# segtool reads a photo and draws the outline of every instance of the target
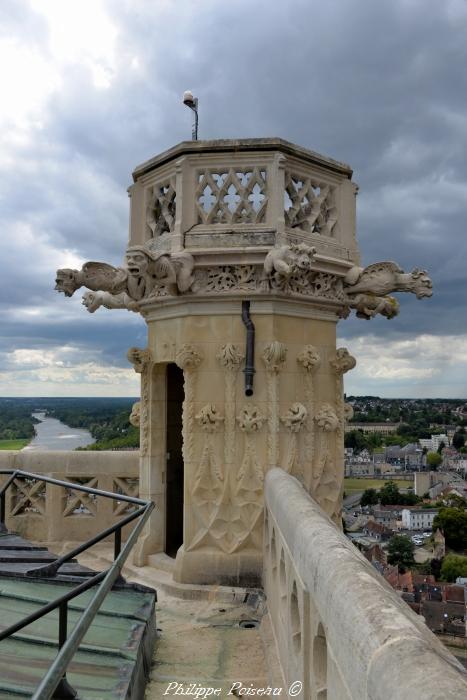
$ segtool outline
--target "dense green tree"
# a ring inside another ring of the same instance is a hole
[[[377,491],[373,488],[369,488],[364,491],[361,497],[360,502],[360,506],[374,505],[378,503],[378,495]]]
[[[351,431],[345,434],[344,441],[345,447],[352,448],[358,452],[362,450],[367,447],[367,441],[365,436],[362,431],[357,430]]]
[[[460,449],[460,448],[464,447],[465,441],[465,434],[462,430],[462,432],[459,430],[454,433],[454,434],[452,442],[452,446],[456,449]]]
[[[427,466],[431,469],[435,471],[436,471],[438,467],[441,463],[442,462],[442,458],[440,454],[436,452],[428,452],[426,456]]]
[[[446,447],[446,445],[444,441],[440,441],[437,451],[440,456],[442,454],[442,450]]]
[[[457,577],[467,577],[467,557],[453,554],[449,554],[444,557],[441,568],[440,577],[442,581],[455,582]]]
[[[398,505],[415,505],[419,503],[422,499],[412,492],[409,492],[404,494],[400,494],[400,497]]]
[[[382,505],[414,505],[420,502],[421,498],[417,496],[412,492],[402,493],[401,494],[396,483],[392,481],[388,481],[378,492],[378,498]]]
[[[457,551],[462,551],[467,549],[467,511],[461,510],[457,508],[441,508],[435,517],[433,523],[433,533],[438,527],[443,531],[447,546]]]
[[[379,498],[382,505],[396,505],[400,503],[400,493],[396,483],[393,481],[388,481],[379,491]]]
[[[453,493],[445,497],[442,506],[459,509],[464,511],[467,505],[466,499],[461,496],[457,494]]]
[[[367,447],[371,450],[372,450],[379,447],[383,444],[383,441],[381,433],[374,432],[376,433],[370,433],[367,437]]]
[[[388,547],[388,562],[392,565],[398,565],[402,571],[404,571],[411,567],[414,563],[414,545],[410,539],[410,538],[404,535],[395,535],[389,540]]]

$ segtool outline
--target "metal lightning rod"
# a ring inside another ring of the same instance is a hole
[[[198,140],[198,98],[193,97],[192,92],[188,90],[184,92],[183,97],[183,103],[194,112],[194,119],[192,129],[192,140]]]

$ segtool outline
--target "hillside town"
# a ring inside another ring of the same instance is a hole
[[[415,612],[422,616],[427,626],[467,665],[466,620],[467,598],[467,480],[467,456],[465,448],[465,404],[461,402],[410,400],[394,400],[371,398],[350,398],[355,417],[346,424],[344,526],[347,535],[387,582]],[[394,420],[396,412],[404,419]]]

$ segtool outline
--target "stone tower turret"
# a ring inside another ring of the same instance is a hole
[[[424,271],[405,273],[392,261],[360,268],[355,229],[355,186],[350,167],[277,138],[184,142],[135,168],[131,193],[130,237],[123,267],[117,269],[103,263],[87,263],[82,270],[59,270],[56,287],[70,296],[80,285],[88,288],[83,301],[91,313],[101,306],[141,312],[148,325],[148,348],[129,350],[129,359],[141,376],[141,402],[139,410],[141,437],[140,495],[155,500],[156,512],[139,545],[136,562],[145,563],[149,555],[163,551],[176,556],[175,578],[182,582],[257,583],[261,575],[263,512],[262,494],[264,473],[276,465],[297,477],[339,527],[342,496],[344,418],[351,413],[343,398],[343,374],[354,367],[355,361],[345,348],[336,349],[336,323],[355,309],[359,317],[370,318],[379,312],[391,319],[399,310],[392,291],[413,291],[419,297],[431,295],[431,282]]]

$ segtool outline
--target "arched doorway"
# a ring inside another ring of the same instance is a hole
[[[182,451],[182,410],[184,398],[184,384],[183,371],[175,364],[171,363],[167,366],[166,375],[167,398],[166,403],[167,410],[166,423],[166,450],[167,454],[166,471],[166,526],[165,553],[174,558],[183,541],[184,476],[184,467]]]

